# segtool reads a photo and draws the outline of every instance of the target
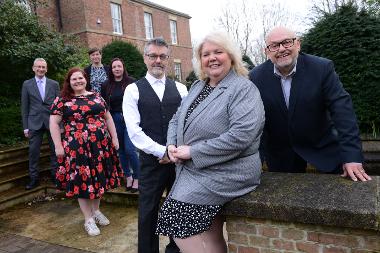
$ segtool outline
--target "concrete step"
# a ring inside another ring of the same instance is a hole
[[[0,199],[0,210],[3,210],[9,208],[18,204],[25,203],[34,199],[35,198],[44,194],[51,193],[55,193],[56,191],[54,187],[51,183],[47,182],[41,182],[41,185],[31,190],[25,190],[25,185],[20,185],[12,187],[12,188],[5,191],[1,192]]]
[[[0,182],[1,182],[3,178],[7,178],[10,174],[19,173],[24,173],[28,174],[28,161],[27,158],[24,162],[16,161],[12,162],[7,164],[7,166],[1,166],[0,169]],[[50,165],[50,159],[47,155],[46,157],[41,157],[39,164],[40,169],[48,168]]]
[[[29,175],[27,169],[23,169],[25,170],[17,170],[13,172],[6,175],[0,175],[0,193],[11,188],[20,185],[26,186],[25,185],[29,179]],[[50,167],[44,166],[40,168],[39,174],[40,172],[40,178],[44,178],[45,177],[50,178]]]
[[[7,162],[11,161],[16,158],[28,158],[28,151],[29,147],[28,145],[24,145],[22,146],[14,148],[5,149],[1,149],[0,152],[0,165]],[[50,149],[48,143],[43,143],[41,146],[41,153],[44,154],[48,154],[50,153]]]

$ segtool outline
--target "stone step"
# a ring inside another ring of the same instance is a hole
[[[0,151],[0,166],[4,163],[10,162],[11,161],[15,159],[17,160],[20,159],[28,159],[28,151],[29,147],[28,145],[24,145],[19,147],[14,148],[2,149]],[[48,143],[43,143],[41,146],[41,153],[44,154],[48,154],[50,153],[50,149]]]
[[[20,185],[12,187],[12,188],[5,191],[1,192],[0,199],[0,210],[3,210],[9,208],[18,204],[25,203],[34,199],[35,198],[44,194],[51,193],[55,193],[56,191],[53,185],[49,182],[41,182],[41,185],[31,190],[26,191],[25,189],[25,185]]]
[[[126,192],[125,188],[122,186],[118,187],[118,188],[110,190],[106,193],[102,199],[102,201],[113,204],[121,205],[126,207],[133,206],[137,207],[138,205],[138,193],[134,193]]]
[[[0,164],[0,179],[2,175],[6,175],[10,173],[12,173],[16,171],[28,171],[28,158],[14,158],[13,160],[9,160],[5,162]],[[42,166],[49,163],[50,155],[48,154],[41,154],[40,159],[40,163],[39,161],[40,166]]]
[[[25,186],[25,185],[29,179],[29,175],[26,167],[24,170],[17,170],[11,173],[7,174],[0,175],[0,192],[2,195],[2,192],[16,186],[20,185]],[[40,178],[46,177],[50,178],[50,170],[49,166],[42,166],[39,172],[40,174]]]

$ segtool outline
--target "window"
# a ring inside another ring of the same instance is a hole
[[[182,80],[181,75],[181,63],[174,63],[174,67],[175,77],[176,80],[180,81]]]
[[[113,26],[113,32],[116,34],[122,34],[122,26],[121,11],[121,7],[119,4],[111,3],[111,14]]]
[[[152,39],[153,37],[153,29],[152,18],[152,14],[150,13],[144,12],[144,19],[145,27],[146,39]]]
[[[170,20],[170,26],[171,38],[172,44],[177,44],[177,25],[176,21],[172,20]]]

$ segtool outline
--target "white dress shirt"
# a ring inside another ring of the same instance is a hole
[[[281,79],[281,85],[284,97],[284,98],[287,108],[289,108],[289,102],[291,86],[293,76],[296,72],[296,67],[297,63],[296,62],[292,70],[289,74],[285,76],[281,74],[279,70],[274,66],[274,74],[280,77]]]
[[[35,79],[38,87],[40,84],[43,90],[43,95],[47,94],[46,93],[46,78],[45,76],[42,78],[41,79],[36,76],[35,75]],[[44,100],[44,97],[42,97],[42,100]],[[40,87],[37,88],[40,89]]]
[[[166,147],[154,141],[142,131],[142,129],[140,126],[140,114],[138,108],[139,92],[136,83],[132,83],[126,87],[124,94],[122,107],[123,111],[124,118],[128,132],[128,134],[133,144],[139,149],[148,154],[151,154],[161,159],[165,155]],[[162,103],[163,95],[164,95],[166,78],[165,76],[161,79],[157,79],[148,73],[147,73],[145,77]],[[188,94],[186,86],[178,82],[175,82],[178,91],[182,99]]]

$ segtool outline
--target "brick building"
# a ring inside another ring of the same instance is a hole
[[[63,33],[72,34],[79,36],[81,41],[88,47],[98,47],[100,48],[114,40],[124,40],[135,44],[142,53],[145,42],[152,37],[162,36],[170,45],[171,51],[171,56],[169,59],[169,69],[168,74],[173,77],[175,76],[178,80],[184,81],[192,69],[191,58],[192,60],[192,49],[189,22],[190,16],[186,14],[143,0],[46,0],[43,4],[34,9],[40,20],[51,28]]]

